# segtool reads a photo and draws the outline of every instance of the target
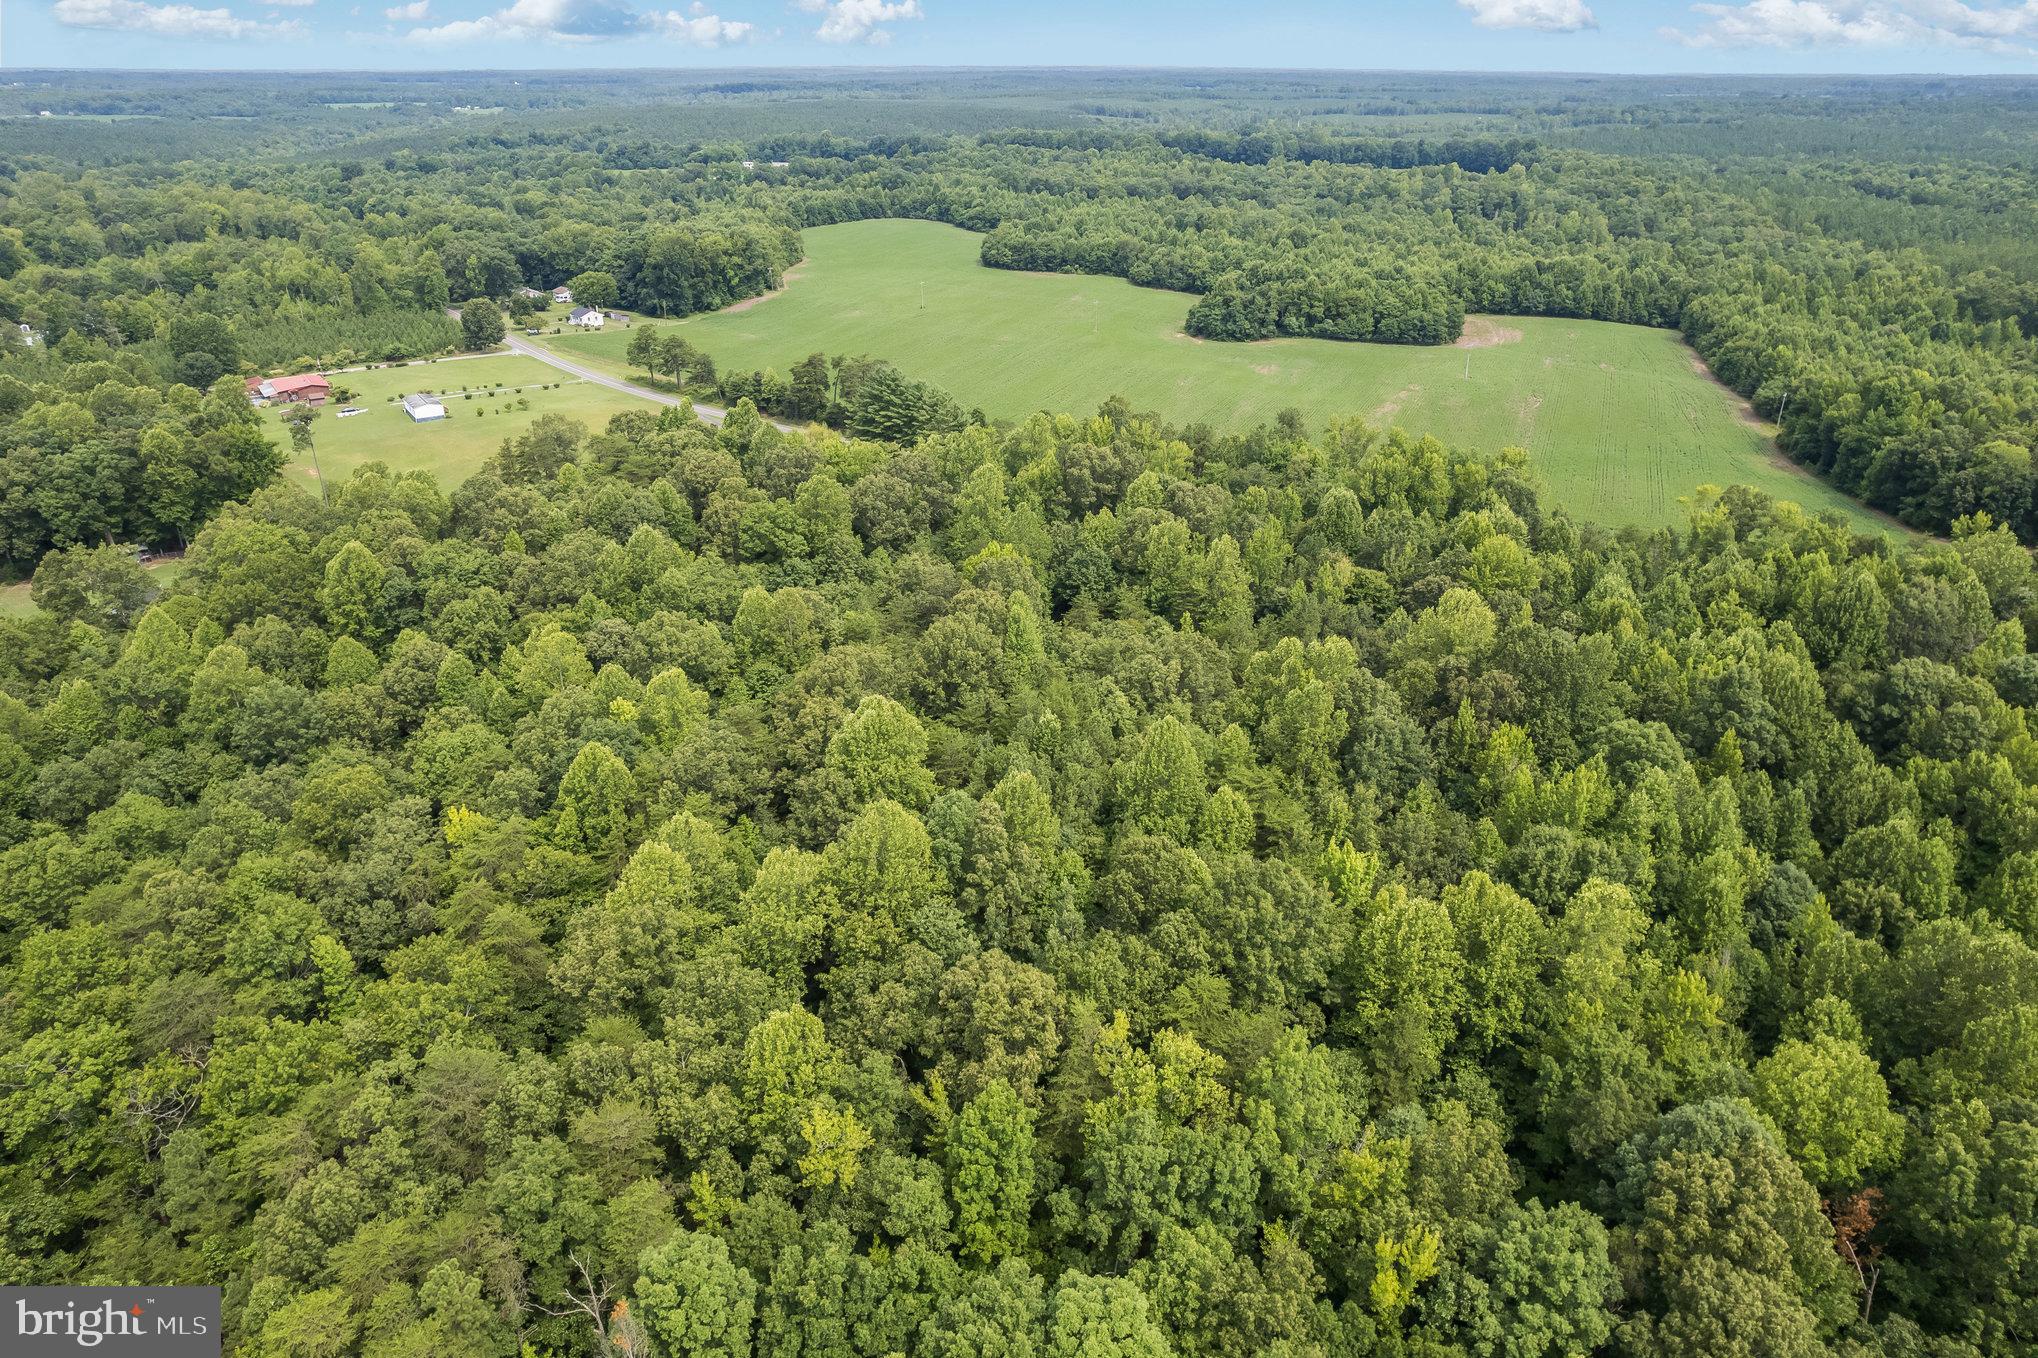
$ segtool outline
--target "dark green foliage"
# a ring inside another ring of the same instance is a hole
[[[476,298],[461,305],[460,320],[463,347],[469,350],[491,349],[502,342],[506,327],[502,312],[495,304],[485,299]]]
[[[0,416],[0,558],[20,570],[33,566],[49,549],[120,542],[175,544],[194,533],[221,504],[247,496],[272,480],[284,455],[261,426],[239,377],[221,377],[204,393],[182,386],[165,386],[100,358],[33,369],[34,380],[7,387],[0,377]]]
[[[1515,458],[1475,458],[1359,424],[1184,443],[1152,422],[1103,415],[930,435],[908,449],[777,430],[748,412],[725,428],[625,415],[600,434],[542,421],[456,494],[371,466],[321,502],[278,488],[218,516],[194,541],[184,582],[151,606],[110,556],[53,557],[46,616],[0,626],[0,1100],[0,1245],[17,1279],[122,1276],[223,1283],[238,1351],[607,1352],[1673,1354],[2023,1353],[2035,1342],[2030,1241],[2038,962],[2025,897],[2038,828],[2025,710],[1989,677],[2016,670],[2034,573],[2005,530],[1982,522],[1909,555],[1737,492],[1696,505],[1687,531],[1614,538],[1539,505]],[[1911,595],[1982,599],[1972,626],[1918,630]],[[1937,698],[1878,702],[1900,678]]]
[[[687,137],[740,126],[748,146],[589,123],[615,95],[585,77],[256,77],[234,90],[192,75],[99,90],[59,72],[36,97],[143,113],[164,88],[206,110],[259,109],[303,142],[388,131],[373,153],[87,171],[25,151],[0,180],[0,304],[52,341],[9,348],[0,377],[0,555],[36,574],[36,617],[0,620],[0,1263],[12,1283],[112,1278],[222,1285],[230,1351],[254,1355],[1287,1355],[2012,1358],[2038,1345],[2038,668],[2029,468],[2031,279],[2021,87],[1567,83],[1420,77],[1058,75],[1064,108],[1016,73],[982,77],[988,110],[915,73],[833,74],[795,117],[757,79],[678,75]],[[1698,498],[1682,531],[1612,536],[1538,500],[1519,456],[1474,457],[1358,422],[1215,437],[1124,406],[987,430],[879,359],[811,356],[789,372],[723,375],[671,326],[637,328],[630,360],[733,407],[723,428],[637,410],[598,432],[542,417],[457,490],[373,464],[323,500],[271,484],[280,455],[250,416],[239,366],[454,341],[448,298],[503,298],[527,278],[678,315],[773,287],[799,255],[794,225],[904,212],[987,228],[991,263],[1100,271],[1196,291],[1191,330],[1443,342],[1467,307],[1680,324],[1783,428],[1791,452],[1949,538],[1903,550],[1732,489]],[[1337,119],[1428,117],[1477,102],[1539,135],[1356,136]],[[163,598],[114,542],[187,536],[188,571]],[[447,132],[448,99],[504,106],[553,120]],[[425,111],[312,115],[287,102],[310,89]],[[129,136],[157,149],[252,145],[165,124]],[[1214,99],[1280,121],[1193,125]],[[779,431],[759,410],[858,434]]]
[[[771,371],[724,374],[720,380],[720,396],[730,403],[748,399],[761,410],[793,420],[826,423],[860,438],[909,443],[926,434],[959,430],[968,419],[952,397],[930,384],[909,380],[890,363],[865,357],[828,356],[817,352],[795,366],[789,379]],[[707,360],[705,371],[712,380],[712,360]]]

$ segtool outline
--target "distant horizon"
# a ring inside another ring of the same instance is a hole
[[[1113,72],[1146,73],[1187,72],[1248,75],[1455,76],[1504,75],[1546,79],[1731,80],[2013,80],[2038,82],[2038,70],[1829,70],[1575,69],[1516,67],[1324,66],[1240,65],[1185,63],[1040,63],[927,62],[887,64],[851,63],[771,63],[727,66],[602,64],[578,66],[298,67],[33,65],[0,67],[0,77],[71,73],[256,77],[381,76],[522,76],[612,74],[642,75],[699,73],[725,76],[738,73],[857,74],[975,72]]]
[[[1285,0],[1248,11],[1216,0],[1039,0],[1022,10],[984,0],[271,0],[17,0],[8,8],[0,70],[356,73],[410,71],[834,69],[1089,69],[1504,73],[1612,76],[1964,76],[2038,74],[2038,3],[1945,4],[1940,0],[1753,0],[1426,0],[1392,5],[1334,0]],[[335,67],[318,61],[339,49],[360,54],[358,63]],[[588,59],[605,50],[632,57],[629,67]],[[86,46],[95,60],[74,64]]]

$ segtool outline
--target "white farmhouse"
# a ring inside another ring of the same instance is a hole
[[[606,318],[604,311],[598,308],[581,306],[574,309],[569,316],[569,323],[578,326],[589,329],[598,329],[604,325]]]

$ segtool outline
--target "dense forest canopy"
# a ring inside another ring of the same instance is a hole
[[[289,487],[261,491],[198,534],[185,587],[153,604],[131,561],[103,549],[54,558],[42,617],[0,628],[0,928],[7,938],[4,1243],[9,1276],[221,1279],[238,1352],[815,1354],[1081,1353],[2021,1354],[2038,1338],[2030,1201],[2038,1188],[2038,750],[2029,729],[2038,574],[2005,529],[1970,519],[1948,546],[1897,554],[1739,492],[1697,508],[1688,531],[1617,540],[1540,506],[1519,466],[1356,425],[1190,444],[1123,409],[931,436],[910,449],[776,430],[743,407],[720,432],[675,415],[540,425],[459,490],[370,467],[323,504]]]
[[[963,82],[922,73],[691,80],[394,76],[123,79],[52,73],[3,97],[55,109],[0,167],[0,560],[35,573],[31,614],[0,617],[0,1281],[219,1284],[230,1352],[253,1358],[822,1358],[1417,1358],[2016,1358],[2038,1348],[2038,588],[2032,442],[2038,254],[2030,248],[2032,86],[2013,82],[1702,82],[1015,72]],[[986,264],[1099,272],[1194,293],[1183,320],[1208,335],[1308,334],[1436,344],[1476,309],[1674,325],[1769,415],[1791,455],[1944,537],[1895,543],[1732,487],[1701,492],[1677,530],[1607,532],[1543,501],[1522,452],[1472,453],[1358,419],[1220,435],[1123,402],[995,427],[876,355],[816,354],[788,372],[723,372],[674,325],[637,325],[630,358],[655,379],[732,400],[719,427],[680,404],[585,425],[542,414],[461,486],[377,462],[317,496],[275,479],[283,451],[244,393],[252,372],[422,355],[495,337],[525,287],[562,284],[677,317],[776,287],[810,226],[886,215],[983,229]],[[165,590],[117,542],[189,543],[182,577]]]

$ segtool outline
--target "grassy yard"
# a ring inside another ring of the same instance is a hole
[[[461,358],[335,375],[335,389],[352,392],[351,399],[329,403],[312,426],[318,460],[326,477],[338,485],[363,463],[381,459],[396,470],[425,469],[450,490],[471,475],[504,439],[522,432],[541,414],[556,413],[580,420],[597,433],[611,415],[642,403],[620,393],[573,378],[526,356],[503,355]],[[442,396],[449,418],[420,424],[412,422],[399,404],[401,395],[423,391]],[[284,474],[293,484],[315,485],[309,459],[289,463]],[[343,403],[364,407],[363,414],[342,419],[336,413]],[[280,442],[289,447],[281,433],[282,407],[274,407],[264,416],[278,426]]]
[[[0,586],[0,618],[26,618],[37,612],[32,596],[32,581],[22,581]],[[186,563],[182,557],[172,558],[159,558],[146,567],[152,582],[160,589],[168,589],[184,571]]]
[[[891,219],[806,230],[807,259],[780,294],[678,324],[724,368],[787,367],[812,351],[876,354],[995,417],[1018,417],[1039,409],[1088,412],[1114,393],[1180,422],[1203,420],[1226,430],[1250,427],[1294,406],[1315,426],[1337,415],[1360,415],[1477,448],[1525,446],[1552,499],[1580,515],[1615,525],[1681,523],[1681,500],[1702,484],[1746,483],[1817,510],[1837,510],[1867,528],[1886,522],[1784,460],[1739,399],[1714,381],[1673,332],[1607,323],[1533,318],[1475,318],[1469,329],[1482,347],[1413,347],[1293,339],[1231,345],[1188,338],[1180,329],[1192,298],[1100,277],[1024,274],[981,267],[976,234],[934,223]],[[562,353],[622,371],[628,331],[544,338]]]

